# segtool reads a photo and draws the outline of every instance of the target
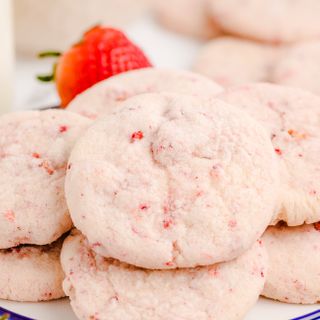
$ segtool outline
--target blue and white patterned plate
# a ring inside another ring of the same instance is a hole
[[[0,307],[0,320],[32,320],[32,319],[18,314]]]
[[[7,310],[11,310],[15,313],[7,312],[11,316],[8,318],[1,318],[6,312],[6,311],[0,308],[0,316],[0,320],[61,320],[77,320],[70,306],[68,299],[62,299],[50,302],[34,303],[19,303],[0,300],[0,306]],[[261,298],[251,311],[247,315],[244,320],[320,320],[320,305],[294,305],[281,303]],[[20,314],[24,316],[19,316]]]

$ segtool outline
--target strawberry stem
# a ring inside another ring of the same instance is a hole
[[[48,74],[37,75],[37,79],[42,82],[51,82],[55,80],[55,76],[57,65],[57,63],[54,63],[53,66],[52,73]],[[60,52],[54,51],[49,51],[45,52],[42,52],[38,54],[38,58],[42,58],[53,57],[60,57],[62,54]]]
[[[61,52],[53,51],[49,51],[45,52],[41,52],[38,54],[38,58],[56,57],[58,57],[62,55],[62,53]]]
[[[52,73],[53,74],[41,75],[37,75],[37,79],[42,82],[50,82],[54,81],[54,74]]]

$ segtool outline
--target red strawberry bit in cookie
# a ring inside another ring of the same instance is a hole
[[[314,223],[314,226],[315,230],[320,231],[320,222],[316,222],[318,223]]]
[[[278,155],[282,155],[282,150],[278,148],[273,149],[275,150],[275,151]]]
[[[169,218],[163,221],[163,227],[164,229],[168,229],[173,223],[173,220],[170,218]]]
[[[5,214],[6,221],[7,220],[11,222],[14,222],[15,220],[15,214],[12,210],[8,210]]]
[[[139,140],[143,139],[144,135],[142,131],[139,131],[132,133],[131,138],[131,142],[134,142],[135,140]]]
[[[40,158],[40,154],[35,152],[35,153],[32,154],[32,157],[38,159]]]
[[[318,193],[317,192],[316,190],[310,190],[309,194],[314,196]]]
[[[49,162],[45,160],[46,161],[44,161],[38,166],[44,168],[47,172],[50,176],[51,175],[54,173],[54,169],[50,166]]]
[[[59,132],[62,133],[66,132],[68,129],[68,127],[64,125],[63,125],[59,127]]]
[[[166,261],[165,266],[172,267],[174,266],[174,263],[171,261],[168,262],[167,263]]]
[[[145,210],[149,209],[150,206],[146,204],[142,204],[139,206],[140,210]]]

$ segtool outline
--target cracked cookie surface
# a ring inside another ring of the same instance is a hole
[[[246,111],[263,125],[267,129],[279,162],[280,174],[279,213],[275,222],[282,220],[292,226],[320,221],[320,168],[319,164],[320,144],[320,97],[302,90],[270,84],[252,84],[231,88],[218,97]]]
[[[154,269],[161,269],[205,265],[232,259],[248,249],[256,239],[260,237],[274,215],[278,178],[276,157],[269,138],[263,128],[250,117],[219,100],[207,100],[189,96],[169,94],[145,94],[130,99],[123,103],[119,110],[97,121],[77,143],[70,157],[66,181],[66,196],[73,222],[88,238],[95,251],[106,257],[112,257],[137,266]]]

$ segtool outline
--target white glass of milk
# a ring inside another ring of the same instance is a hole
[[[13,95],[14,67],[14,51],[13,34],[12,11],[12,0],[0,0],[0,115],[11,110],[13,105],[13,101],[14,93]]]

